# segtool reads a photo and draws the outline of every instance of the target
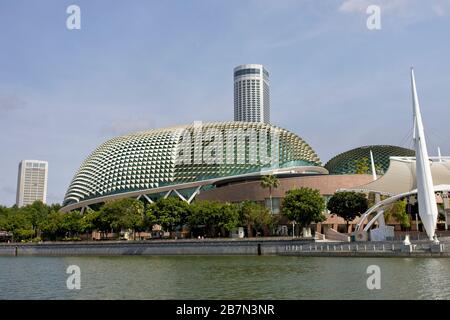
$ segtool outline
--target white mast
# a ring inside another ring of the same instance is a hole
[[[377,176],[375,166],[372,150],[370,150],[371,168],[373,179],[374,181],[377,180]],[[384,227],[385,225],[385,223],[384,214],[380,214],[377,220],[379,224],[379,227]],[[381,201],[380,193],[375,193],[375,203],[377,203]]]
[[[438,147],[438,154],[439,162],[442,162],[442,159],[440,147]]]
[[[372,174],[374,182],[376,179],[377,181],[377,176],[375,166],[372,150],[370,150],[371,167]]]
[[[416,179],[418,194],[419,214],[427,234],[431,241],[434,239],[438,213],[432,178],[429,158],[427,150],[423,124],[416,87],[413,67],[411,70],[411,80],[413,101],[414,129],[413,135],[416,157]]]

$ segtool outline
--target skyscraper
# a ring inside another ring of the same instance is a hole
[[[269,82],[269,73],[261,64],[244,64],[234,68],[234,121],[260,122],[269,123],[270,121],[270,105]]]
[[[21,207],[33,203],[34,201],[39,200],[45,203],[47,194],[48,165],[48,162],[36,160],[24,160],[19,164],[18,181],[16,203],[18,207]]]

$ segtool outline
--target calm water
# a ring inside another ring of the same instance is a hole
[[[123,257],[0,257],[0,299],[450,299],[450,259],[413,258],[339,258],[256,256],[233,257],[223,256],[170,256],[158,257],[127,256]],[[381,290],[368,290],[366,286],[367,275],[366,270],[368,266],[375,264],[381,268]],[[70,265],[78,265],[81,269],[81,290],[68,290],[66,286],[67,275],[66,268]]]

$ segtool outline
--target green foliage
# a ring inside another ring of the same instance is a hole
[[[303,188],[290,190],[287,192],[282,204],[283,213],[291,220],[297,222],[301,227],[305,227],[309,225],[313,222],[321,222],[325,220],[323,213],[325,209],[325,202],[320,194],[319,190],[302,187]]]
[[[266,207],[254,202],[250,201],[246,201],[241,204],[240,211],[240,220],[243,225],[247,226],[248,236],[251,237],[253,236],[253,229],[260,230],[264,230],[264,228],[271,228],[275,222],[275,218]]]
[[[75,211],[67,213],[63,213],[58,211],[52,211],[48,216],[46,220],[42,226],[42,231],[46,238],[53,240],[63,237],[70,237],[77,234],[85,231],[82,227],[82,222],[83,216],[79,211]]]
[[[146,214],[148,223],[156,223],[160,225],[164,230],[169,231],[174,231],[177,226],[182,225],[186,223],[189,211],[189,204],[177,198],[173,197],[166,198],[162,198],[151,204],[147,207]]]
[[[391,206],[389,208],[385,209],[384,214],[385,220],[386,222],[393,218],[403,227],[405,228],[409,228],[410,226],[410,218],[408,213],[407,212],[407,203],[406,199],[404,199],[396,202]]]
[[[368,207],[368,201],[365,195],[366,194],[354,192],[338,192],[333,195],[328,201],[327,208],[331,213],[336,214],[344,219],[348,225],[349,222],[352,221],[366,211]]]
[[[368,158],[366,157],[365,157],[355,160],[355,170],[356,174],[369,174],[370,172],[370,163]]]
[[[272,193],[272,188],[276,188],[278,187],[280,183],[278,178],[276,176],[272,175],[265,175],[267,176],[263,176],[261,180],[261,187],[264,188],[269,188],[270,203],[271,209],[270,211],[273,212]]]
[[[0,213],[0,229],[12,232],[14,240],[18,241],[30,239],[35,235],[35,231],[31,222],[31,218],[27,216],[26,212],[15,207],[3,209]]]
[[[59,211],[61,205],[46,205],[38,201],[30,205],[20,208],[15,207],[9,208],[0,208],[0,229],[12,232],[15,241],[33,241],[40,238],[49,240],[68,239],[79,239],[78,234],[97,230],[106,232],[112,229],[118,230],[125,229],[130,229],[134,230],[143,227],[143,223],[145,219],[143,202],[133,199],[122,199],[106,203],[99,211],[95,211],[87,209],[83,215],[78,211],[74,211],[67,213],[63,213]]]
[[[375,170],[377,175],[384,175],[385,172],[384,171],[383,167],[380,163],[376,163],[375,166]]]
[[[95,230],[99,230],[100,229],[96,224],[96,223],[99,219],[100,213],[99,211],[95,211],[91,209],[88,208],[81,217],[79,221],[79,228],[80,232],[84,233],[87,232],[91,232]]]
[[[142,202],[138,200],[129,198],[125,198],[108,202],[100,209],[100,213],[94,223],[101,229],[106,229],[108,225],[113,231],[129,230],[127,229],[135,230],[144,224],[144,206]]]
[[[238,207],[233,204],[217,202],[218,201],[199,201],[194,203],[190,207],[190,212],[188,220],[188,224],[192,227],[200,226],[204,226],[209,236],[216,236],[219,229],[221,235],[225,235],[225,232],[229,232],[239,226],[239,214]]]
[[[278,178],[276,176],[272,175],[266,175],[262,177],[261,182],[261,187],[264,188],[270,188],[268,189],[276,188],[278,187],[280,183]]]

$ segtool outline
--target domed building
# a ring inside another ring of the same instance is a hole
[[[372,151],[373,156],[376,169],[378,174],[384,174],[388,169],[390,161],[390,157],[394,156],[399,157],[410,157],[415,155],[414,150],[404,148],[390,145],[371,145],[369,146],[363,146],[347,151],[335,156],[326,163],[325,167],[329,172],[331,174],[367,174],[371,173],[370,169],[371,165],[370,160],[370,151]]]
[[[332,159],[323,167],[317,154],[305,140],[290,131],[266,123],[250,122],[215,122],[204,124],[200,123],[157,129],[120,136],[105,142],[92,152],[82,164],[74,176],[66,193],[61,211],[84,210],[90,206],[98,206],[109,200],[125,198],[133,198],[150,203],[162,197],[175,196],[189,203],[195,200],[210,200],[237,203],[247,200],[255,201],[268,207],[274,214],[282,213],[282,201],[287,191],[297,188],[305,187],[319,190],[323,197],[327,199],[340,189],[356,188],[370,183],[373,179],[370,170],[358,173],[357,163],[363,163],[362,168],[370,168],[370,150],[372,150],[377,168],[387,170],[390,156],[410,156],[415,154],[412,150],[391,146],[370,146],[357,148],[338,155]],[[317,226],[318,230],[337,229],[345,227],[345,221],[330,215],[326,221]],[[261,187],[261,178],[265,175],[273,175],[278,178],[279,186],[270,191]],[[288,221],[280,222],[279,234],[287,234]]]
[[[389,165],[389,156],[413,156],[414,151],[394,146],[369,146],[357,148],[341,154],[333,158],[323,167],[317,154],[305,140],[290,131],[266,123],[250,122],[215,122],[204,124],[200,123],[157,129],[120,136],[105,142],[92,152],[82,164],[71,182],[64,199],[62,211],[83,210],[90,206],[98,206],[109,200],[124,198],[133,198],[150,203],[162,197],[175,196],[189,203],[195,200],[210,200],[237,203],[247,200],[251,200],[262,204],[271,209],[274,214],[282,213],[282,200],[288,190],[304,187],[318,189],[326,200],[339,189],[357,188],[373,181],[370,169],[370,149],[372,151],[377,169],[386,171]],[[318,230],[337,229],[345,226],[345,221],[329,215],[328,220],[317,226]],[[270,191],[261,187],[261,177],[270,174],[278,178],[279,186]],[[280,234],[287,234],[287,220],[285,225],[280,227]]]
[[[295,134],[284,129],[265,123],[235,122],[216,122],[201,124],[196,123],[188,125],[158,129],[130,134],[114,138],[100,145],[83,163],[75,175],[67,191],[63,204],[63,211],[70,211],[114,199],[128,197],[143,198],[150,202],[159,197],[167,196],[172,193],[189,202],[202,190],[214,188],[223,181],[251,179],[268,173],[315,175],[328,173],[321,165],[320,159],[308,143]]]

